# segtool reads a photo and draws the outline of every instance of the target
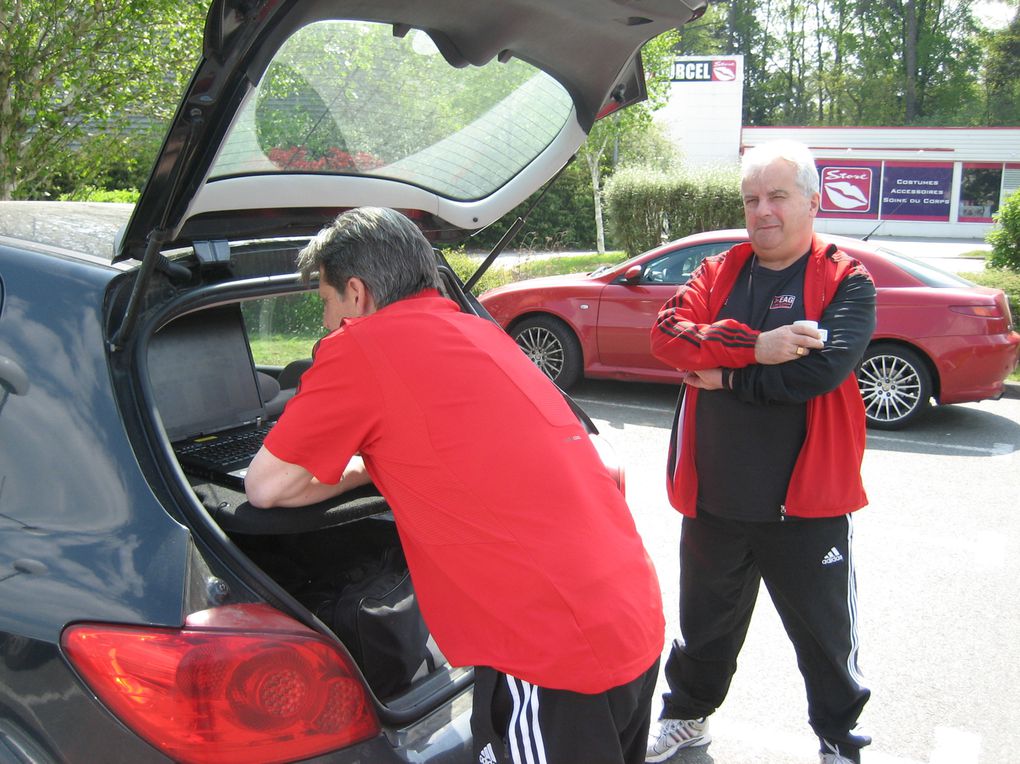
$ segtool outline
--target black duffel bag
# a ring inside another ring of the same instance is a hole
[[[360,580],[344,585],[337,595],[309,603],[310,609],[340,637],[361,669],[369,685],[378,698],[390,697],[407,688],[415,675],[429,656],[427,645],[429,633],[421,615],[405,560],[399,548],[389,548],[377,563],[362,565],[359,571]]]

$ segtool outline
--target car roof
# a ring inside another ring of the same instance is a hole
[[[0,201],[0,235],[53,252],[109,265],[114,254],[114,242],[119,231],[123,229],[134,207],[128,203],[35,201]]]

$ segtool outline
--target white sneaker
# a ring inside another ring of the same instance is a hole
[[[664,761],[669,758],[679,749],[708,745],[711,741],[711,737],[708,731],[708,721],[706,717],[690,720],[670,719],[660,720],[658,734],[654,741],[650,739],[645,761],[651,763]]]
[[[820,764],[856,764],[855,760],[841,754],[837,746],[835,746],[824,740],[823,745],[829,750],[819,752]]]
[[[856,764],[853,760],[838,753],[820,753],[820,764]]]

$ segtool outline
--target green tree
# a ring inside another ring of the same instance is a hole
[[[143,133],[166,124],[176,107],[178,97],[199,55],[206,0],[0,0],[0,200],[23,196],[50,183],[61,171],[92,175],[109,170],[111,149],[116,150],[130,132]]]
[[[978,79],[981,56],[977,23],[972,12],[973,0],[727,0],[712,5],[702,20],[686,27],[680,39],[684,54],[708,55],[716,53],[744,55],[744,123],[750,125],[852,125],[977,124],[985,111]],[[1002,56],[1006,71],[998,80],[1004,84],[1014,82],[1007,67],[1017,59]]]
[[[985,64],[985,79],[987,91],[987,124],[995,126],[1020,125],[1020,6],[1019,4],[1012,20],[1007,27],[989,36]]]
[[[641,49],[646,78],[647,100],[614,113],[596,122],[587,139],[578,152],[589,170],[594,207],[597,250],[600,254],[606,252],[603,207],[603,177],[607,170],[611,171],[616,148],[627,135],[647,130],[651,123],[651,113],[666,103],[678,33],[674,29],[652,39]]]

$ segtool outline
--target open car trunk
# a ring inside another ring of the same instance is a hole
[[[230,556],[243,560],[250,573],[270,580],[280,595],[277,606],[343,644],[358,666],[378,703],[380,717],[398,723],[419,719],[470,685],[472,670],[451,668],[423,622],[390,507],[374,486],[366,486],[310,507],[261,509],[247,503],[242,476],[228,457],[221,469],[195,458],[196,445],[231,452],[239,441],[253,437],[258,445],[296,391],[302,372],[310,366],[312,347],[321,334],[321,304],[316,293],[293,276],[266,279],[261,277],[210,286],[191,293],[146,319],[140,337],[139,372],[150,444],[162,455],[161,472],[177,486],[181,510],[196,533],[228,545]],[[455,275],[442,263],[443,293],[470,312],[478,312],[477,303],[463,292]],[[294,260],[297,243],[253,243],[262,260]]]

